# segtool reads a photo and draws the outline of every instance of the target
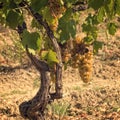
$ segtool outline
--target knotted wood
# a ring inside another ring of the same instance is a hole
[[[23,102],[19,107],[20,112],[23,117],[26,118],[27,118],[31,120],[44,120],[44,112],[46,108],[46,106],[50,100],[50,96],[49,92],[50,84],[49,71],[50,73],[49,66],[43,61],[39,60],[34,56],[30,53],[29,52],[27,46],[26,48],[27,54],[31,60],[33,64],[39,72],[40,74],[40,88],[37,93],[31,100]]]

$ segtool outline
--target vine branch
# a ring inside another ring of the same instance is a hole
[[[56,79],[55,88],[56,92],[52,94],[51,94],[55,99],[62,98],[62,62],[61,51],[59,46],[57,42],[57,40],[54,35],[52,30],[50,28],[48,24],[44,19],[43,21],[43,16],[38,13],[33,11],[31,7],[27,4],[28,3],[24,1],[22,4],[23,7],[23,5],[27,6],[27,9],[31,14],[37,21],[39,24],[43,26],[46,31],[47,34],[51,41],[55,51],[57,55],[57,57],[59,61],[60,62],[56,64],[56,72],[55,70]]]

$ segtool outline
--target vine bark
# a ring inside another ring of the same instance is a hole
[[[50,72],[49,66],[43,61],[39,60],[34,56],[30,53],[29,52],[27,46],[26,48],[27,54],[31,60],[33,64],[40,73],[41,79],[40,79],[41,81],[40,88],[35,96],[36,97],[34,97],[30,100],[26,102],[23,102],[19,107],[20,112],[23,117],[25,118],[29,118],[31,120],[45,120],[44,117],[44,112],[46,108],[46,106],[50,100],[49,92],[50,84],[49,72]]]
[[[35,13],[27,3],[25,1],[24,5],[26,6],[27,4],[27,9],[38,22],[40,24],[45,28],[46,32],[52,43],[54,47],[55,52],[57,53],[57,57],[59,61],[60,62],[56,64],[56,69],[55,73],[56,77],[55,89],[55,93],[50,93],[50,77],[49,75],[51,71],[48,65],[45,61],[40,60],[35,56],[30,53],[27,46],[26,47],[26,51],[28,56],[31,60],[31,61],[36,68],[39,72],[41,77],[40,80],[40,87],[37,93],[31,100],[23,102],[19,107],[20,112],[23,117],[32,120],[44,120],[44,112],[48,103],[51,101],[55,100],[53,99],[58,99],[62,98],[62,61],[60,48],[54,35],[52,31],[48,25],[46,21],[44,21],[42,16],[38,13]],[[26,28],[27,29],[25,21],[21,26],[18,26],[17,32],[18,32],[20,36]]]

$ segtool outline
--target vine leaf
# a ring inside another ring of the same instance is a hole
[[[41,56],[42,59],[47,61],[47,62],[51,67],[53,64],[54,63],[58,63],[60,61],[57,59],[57,55],[56,52],[55,52],[52,50],[47,50],[49,51],[46,50],[44,51],[42,51]]]
[[[60,25],[59,28],[61,29],[60,38],[62,44],[68,40],[69,39],[71,38],[69,37],[73,37],[73,39],[76,33],[76,24],[74,20],[70,20],[68,21],[63,21],[58,25]]]
[[[39,34],[40,33],[34,32],[31,33],[26,30],[25,29],[22,35],[22,44],[25,48],[27,44],[28,48],[35,50],[39,50],[41,48],[41,44],[42,40]]]
[[[117,25],[116,27],[115,23],[109,23],[107,26],[109,34],[114,35],[116,31]]]
[[[96,0],[89,0],[89,7],[91,7],[95,10],[99,9],[102,5],[103,6],[104,3],[103,0],[99,0],[99,2]]]
[[[84,41],[89,44],[90,44],[95,40],[97,39],[97,35],[98,29],[96,25],[98,21],[97,18],[98,20],[97,16],[93,16],[90,14],[89,14],[85,21],[82,25],[82,31],[86,33],[87,35],[88,36],[84,38]]]
[[[66,10],[64,14],[60,20],[60,22],[63,22],[67,20],[70,20],[72,12],[73,12],[72,9],[71,10],[70,8]]]
[[[42,9],[43,18],[46,20],[49,25],[50,25],[55,22],[53,21],[55,20],[53,16],[51,15],[50,10],[48,7],[44,7],[46,8]]]
[[[119,16],[120,14],[120,0],[116,0],[116,12]]]
[[[60,35],[60,41],[63,45],[69,38],[70,40],[70,37],[73,37],[74,39],[76,32],[76,21],[74,17],[73,19],[72,9],[69,8],[59,20],[58,32]]]
[[[6,21],[10,28],[11,27],[13,29],[14,29],[20,24],[22,24],[23,20],[23,16],[19,13],[14,10],[10,10],[7,15],[6,17]]]
[[[93,44],[93,50],[95,54],[99,52],[97,51],[100,49],[102,49],[103,43],[103,42],[98,41],[94,41]]]
[[[103,22],[105,14],[105,11],[104,7],[101,7],[98,12],[97,17],[97,21],[99,22]]]
[[[114,15],[115,15],[114,6],[115,8],[114,4],[114,0],[109,0],[105,1],[106,5],[105,3],[105,8],[107,16],[108,16],[111,20]]]
[[[47,55],[48,63],[54,62],[57,63],[60,61],[58,61],[56,52],[55,52],[51,50],[49,50]]]
[[[84,37],[84,42],[87,44],[91,44],[94,40],[94,39],[92,35],[87,35],[89,36]]]
[[[31,8],[32,7],[34,11],[38,12],[41,8],[45,7],[48,1],[49,0],[32,0],[31,4]]]

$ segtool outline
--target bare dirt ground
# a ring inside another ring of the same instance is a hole
[[[69,68],[65,71],[63,71],[63,99],[54,101],[48,108],[46,116],[46,120],[120,120],[120,30],[116,33],[116,37],[110,37],[110,41],[105,42],[105,46],[94,59],[94,66],[93,64],[94,69],[93,80],[88,84],[83,83],[80,78],[77,70],[75,69]],[[0,120],[25,120],[20,116],[19,109],[19,105],[24,101],[31,99],[36,93],[39,87],[39,74],[31,64],[29,63],[27,58],[21,63],[18,61],[22,58],[15,54],[16,46],[13,46],[13,41],[8,38],[6,39],[10,42],[7,42],[7,48],[5,44],[0,36]],[[7,37],[7,35],[1,32],[2,36]],[[10,48],[8,53],[5,49]],[[104,38],[101,37],[101,40],[104,40]],[[22,57],[26,56],[24,54]]]

